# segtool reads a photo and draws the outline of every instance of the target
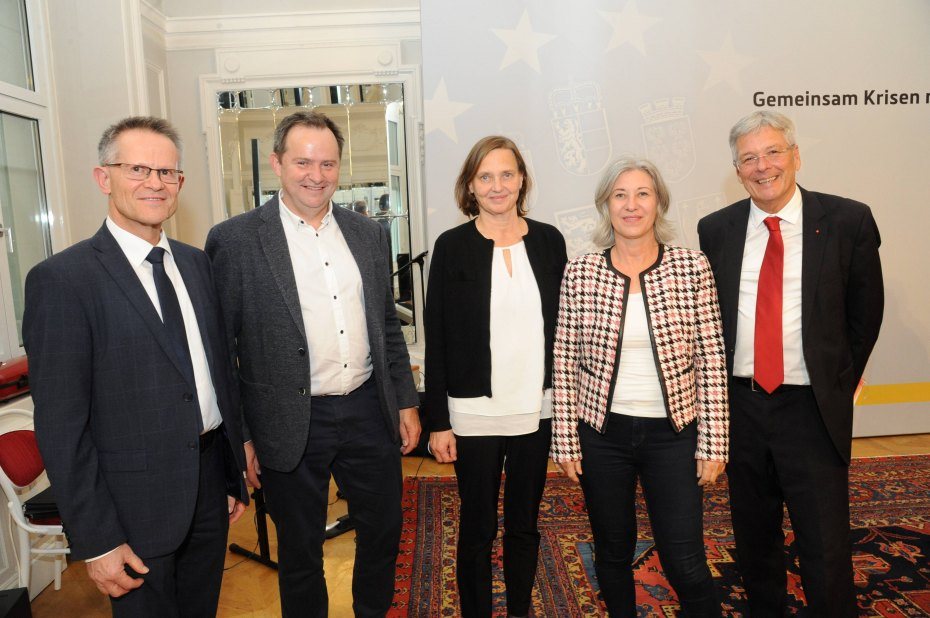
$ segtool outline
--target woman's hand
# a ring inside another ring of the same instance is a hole
[[[698,485],[703,486],[713,484],[719,475],[725,468],[725,462],[719,461],[713,461],[697,459],[697,471]]]
[[[571,460],[573,461],[559,462],[558,464],[566,476],[575,483],[579,483],[579,477],[582,473],[582,466],[580,460]]]
[[[431,432],[430,436],[429,445],[431,453],[439,463],[451,463],[456,461],[457,457],[455,437],[451,429],[445,431],[435,432]]]

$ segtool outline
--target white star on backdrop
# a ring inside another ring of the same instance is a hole
[[[644,33],[662,19],[642,14],[638,11],[635,1],[631,1],[619,12],[598,11],[601,16],[610,23],[614,31],[605,51],[611,51],[627,42],[645,56]]]
[[[738,54],[733,45],[732,36],[728,34],[718,51],[709,51],[697,52],[710,67],[710,71],[704,85],[704,91],[717,84],[725,82],[734,90],[738,92],[742,91],[739,75],[740,71],[753,63],[755,58]]]
[[[539,48],[556,38],[556,35],[534,32],[530,23],[528,11],[525,9],[515,29],[511,30],[505,29],[491,29],[494,34],[508,46],[501,63],[499,69],[503,69],[521,60],[538,73],[541,73],[538,52]]]
[[[446,134],[453,142],[458,143],[457,135],[455,127],[455,118],[473,106],[473,104],[453,101],[449,100],[445,80],[441,78],[431,99],[424,100],[426,134],[438,129]]]

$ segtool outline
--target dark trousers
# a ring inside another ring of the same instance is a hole
[[[498,499],[503,471],[506,475],[504,486],[504,516],[503,557],[508,613],[517,616],[528,614],[536,571],[540,536],[537,525],[539,507],[545,483],[551,432],[551,419],[541,420],[537,432],[515,436],[456,436],[457,460],[454,464],[461,503],[457,552],[457,580],[462,617],[491,616],[491,550],[498,528]]]
[[[199,618],[216,615],[223,573],[228,529],[228,509],[224,468],[224,436],[221,430],[216,430],[200,452],[200,474],[197,502],[190,530],[181,545],[174,553],[164,556],[143,558],[143,563],[150,569],[143,577],[143,585],[119,598],[111,598],[112,616],[130,618],[143,617],[160,618],[183,617]]]
[[[348,503],[349,514],[356,527],[356,550],[353,574],[353,608],[356,616],[385,616],[393,600],[395,567],[401,528],[400,502],[402,479],[399,446],[389,434],[382,415],[375,380],[371,379],[348,396],[312,397],[310,433],[303,459],[294,470],[286,473],[263,467],[262,481],[269,513],[275,523],[278,541],[279,583],[283,617],[305,617],[328,616],[328,598],[323,567],[323,545],[331,474]]]
[[[746,589],[752,617],[784,616],[786,605],[786,569],[783,528],[783,507],[787,505],[797,547],[802,584],[810,612],[817,616],[856,616],[856,609],[851,560],[848,484],[848,467],[838,454],[829,436],[810,388],[797,388],[769,395],[731,380],[730,395],[730,460],[727,470],[738,566]]]
[[[596,576],[609,614],[615,618],[636,616],[635,593],[632,565],[637,536],[635,489],[637,477],[641,483],[659,556],[664,572],[677,595],[685,616],[720,616],[720,607],[706,560],[703,536],[702,488],[697,484],[695,454],[697,442],[697,423],[692,423],[676,435],[667,418],[640,418],[610,413],[602,435],[582,421],[578,424],[583,472],[580,478],[594,538]]]

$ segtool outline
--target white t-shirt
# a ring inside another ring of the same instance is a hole
[[[662,418],[667,416],[656,364],[656,360],[651,341],[643,296],[639,293],[628,295],[621,352],[619,358],[619,367],[610,412],[639,417]]]

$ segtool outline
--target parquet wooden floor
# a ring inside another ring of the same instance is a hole
[[[227,553],[225,573],[218,614],[221,618],[244,617],[271,617],[280,615],[276,572],[234,554]],[[91,583],[82,563],[75,563],[63,573],[61,591],[56,591],[50,586],[33,601],[32,610],[34,618],[59,618],[69,616],[90,618],[110,616],[108,600]],[[350,532],[327,542],[324,548],[326,572],[330,601],[330,617],[339,618],[351,616],[351,576],[354,552],[354,533]],[[854,439],[853,456],[880,456],[930,453],[930,434]],[[403,459],[404,475],[454,475],[452,466],[437,463],[431,459],[409,458]],[[251,508],[230,531],[230,542],[252,548],[257,541],[252,519],[255,511]],[[331,505],[328,521],[346,513],[345,501],[335,499],[335,489],[331,488]],[[272,555],[276,553],[274,529],[268,521]],[[550,461],[550,470],[556,467]]]

